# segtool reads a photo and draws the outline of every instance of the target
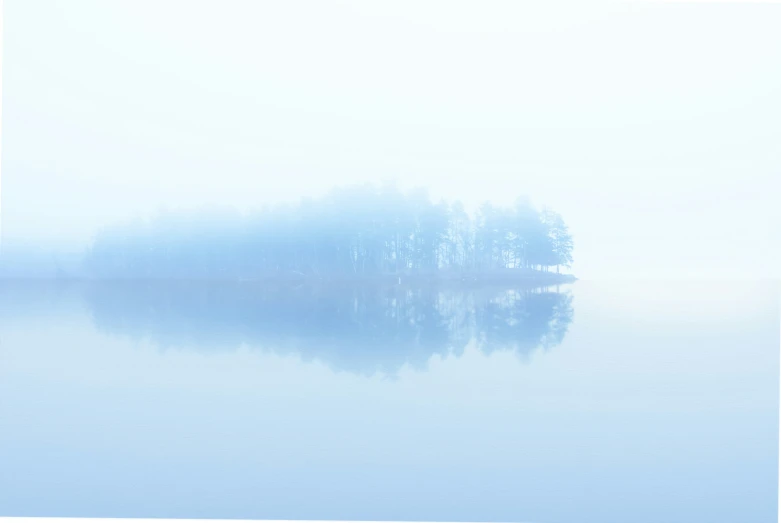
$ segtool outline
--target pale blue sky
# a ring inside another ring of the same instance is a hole
[[[266,202],[319,194],[336,184],[394,179],[404,186],[427,184],[435,197],[460,198],[472,207],[485,198],[505,204],[523,193],[562,212],[576,238],[575,272],[584,279],[609,276],[780,276],[781,108],[781,6],[557,2],[174,1],[4,0],[2,239],[84,243],[104,223],[160,209],[225,203],[247,209]]]

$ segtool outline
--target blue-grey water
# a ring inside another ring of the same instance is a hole
[[[58,284],[10,282],[0,283],[0,516],[31,516],[482,521],[526,521],[544,523],[775,522],[777,517],[779,408],[779,285],[766,282],[583,282],[534,292],[503,289],[318,289],[206,284]]]

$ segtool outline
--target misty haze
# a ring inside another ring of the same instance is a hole
[[[2,181],[0,200],[0,516],[399,521],[532,521],[543,523],[771,522],[777,520],[779,416],[781,161],[781,5],[764,3],[602,2],[270,0],[3,0]]]

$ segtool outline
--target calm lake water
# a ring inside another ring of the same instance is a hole
[[[31,516],[482,521],[526,521],[544,523],[775,522],[778,486],[779,336],[779,285],[765,282],[579,282],[570,286],[534,292],[501,289],[437,290],[352,290],[270,289],[243,285],[59,285],[10,282],[0,284],[0,516]]]

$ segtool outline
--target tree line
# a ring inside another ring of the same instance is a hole
[[[461,202],[432,202],[424,188],[403,192],[394,186],[363,185],[336,189],[320,199],[305,198],[297,205],[268,206],[248,215],[231,210],[162,213],[152,220],[142,220],[107,228],[97,235],[85,258],[89,273],[95,276],[186,278],[209,277],[252,278],[285,274],[321,277],[483,272],[512,269],[560,270],[571,265],[573,242],[566,223],[558,213],[546,208],[538,211],[523,197],[506,209],[485,202],[472,217]]]

